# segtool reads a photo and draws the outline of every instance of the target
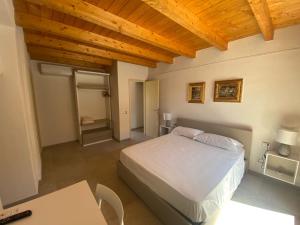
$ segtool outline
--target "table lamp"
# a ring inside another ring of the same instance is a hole
[[[165,126],[167,127],[171,127],[171,123],[172,115],[171,113],[163,113],[163,118],[165,122]]]
[[[282,155],[283,156],[289,156],[290,152],[290,146],[296,145],[298,132],[297,132],[293,130],[283,129],[279,129],[278,133],[277,134],[276,141],[281,144],[278,150],[278,154]]]

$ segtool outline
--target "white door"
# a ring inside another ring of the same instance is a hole
[[[159,81],[157,80],[154,80],[150,81],[146,81],[144,85],[145,106],[144,115],[145,116],[144,123],[144,127],[145,135],[151,137],[157,137],[159,134]]]

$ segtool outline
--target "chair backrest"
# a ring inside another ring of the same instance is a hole
[[[105,201],[112,206],[116,213],[118,217],[118,220],[120,225],[124,225],[123,219],[124,217],[124,212],[122,203],[120,199],[116,193],[114,191],[107,187],[101,184],[97,184],[96,191],[96,196],[99,206],[100,209],[101,207],[101,201],[103,200]]]

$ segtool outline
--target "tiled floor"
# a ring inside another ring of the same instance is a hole
[[[295,225],[300,225],[300,188],[260,175],[255,174],[251,172],[245,175],[241,183],[235,193],[232,199],[234,201],[242,203],[250,206],[254,206],[258,208],[270,210],[275,212],[279,212],[284,214],[293,215],[295,218]]]
[[[72,184],[84,179],[87,180],[92,190],[94,190],[97,183],[101,183],[110,187],[119,195],[124,205],[125,211],[125,225],[159,225],[161,223],[151,211],[144,204],[118,177],[116,171],[116,162],[118,161],[120,150],[125,147],[147,139],[141,135],[135,140],[130,140],[119,143],[115,141],[111,141],[92,146],[81,148],[78,143],[73,142],[45,148],[42,155],[43,167],[43,179],[40,184],[40,194],[42,195],[56,190]],[[247,174],[233,197],[233,201],[241,202],[245,204],[293,215],[297,217],[297,224],[299,224],[300,210],[300,189],[260,176],[253,174]],[[105,210],[108,221],[114,222],[114,217],[110,210]]]

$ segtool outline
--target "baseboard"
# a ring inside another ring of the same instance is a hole
[[[64,142],[54,144],[43,146],[41,146],[42,150],[45,148],[51,147],[59,145],[64,144],[75,142],[79,142],[79,139],[74,139],[76,140],[71,140]]]
[[[35,192],[33,193],[28,196],[15,201],[14,202],[3,205],[3,208],[6,209],[20,204],[34,199],[40,197],[39,193]]]
[[[143,125],[142,127],[131,128],[131,132],[132,131],[139,129],[143,129],[142,128],[144,129]]]
[[[259,173],[255,171],[249,169],[248,168],[247,173],[250,174],[264,178],[266,180],[273,182],[274,184],[278,183],[276,184],[282,184],[284,185],[292,187],[290,188],[296,188],[294,189],[300,190],[300,186],[298,186],[291,184],[287,183],[283,181],[278,180],[274,178],[272,178],[263,174],[264,173]]]

